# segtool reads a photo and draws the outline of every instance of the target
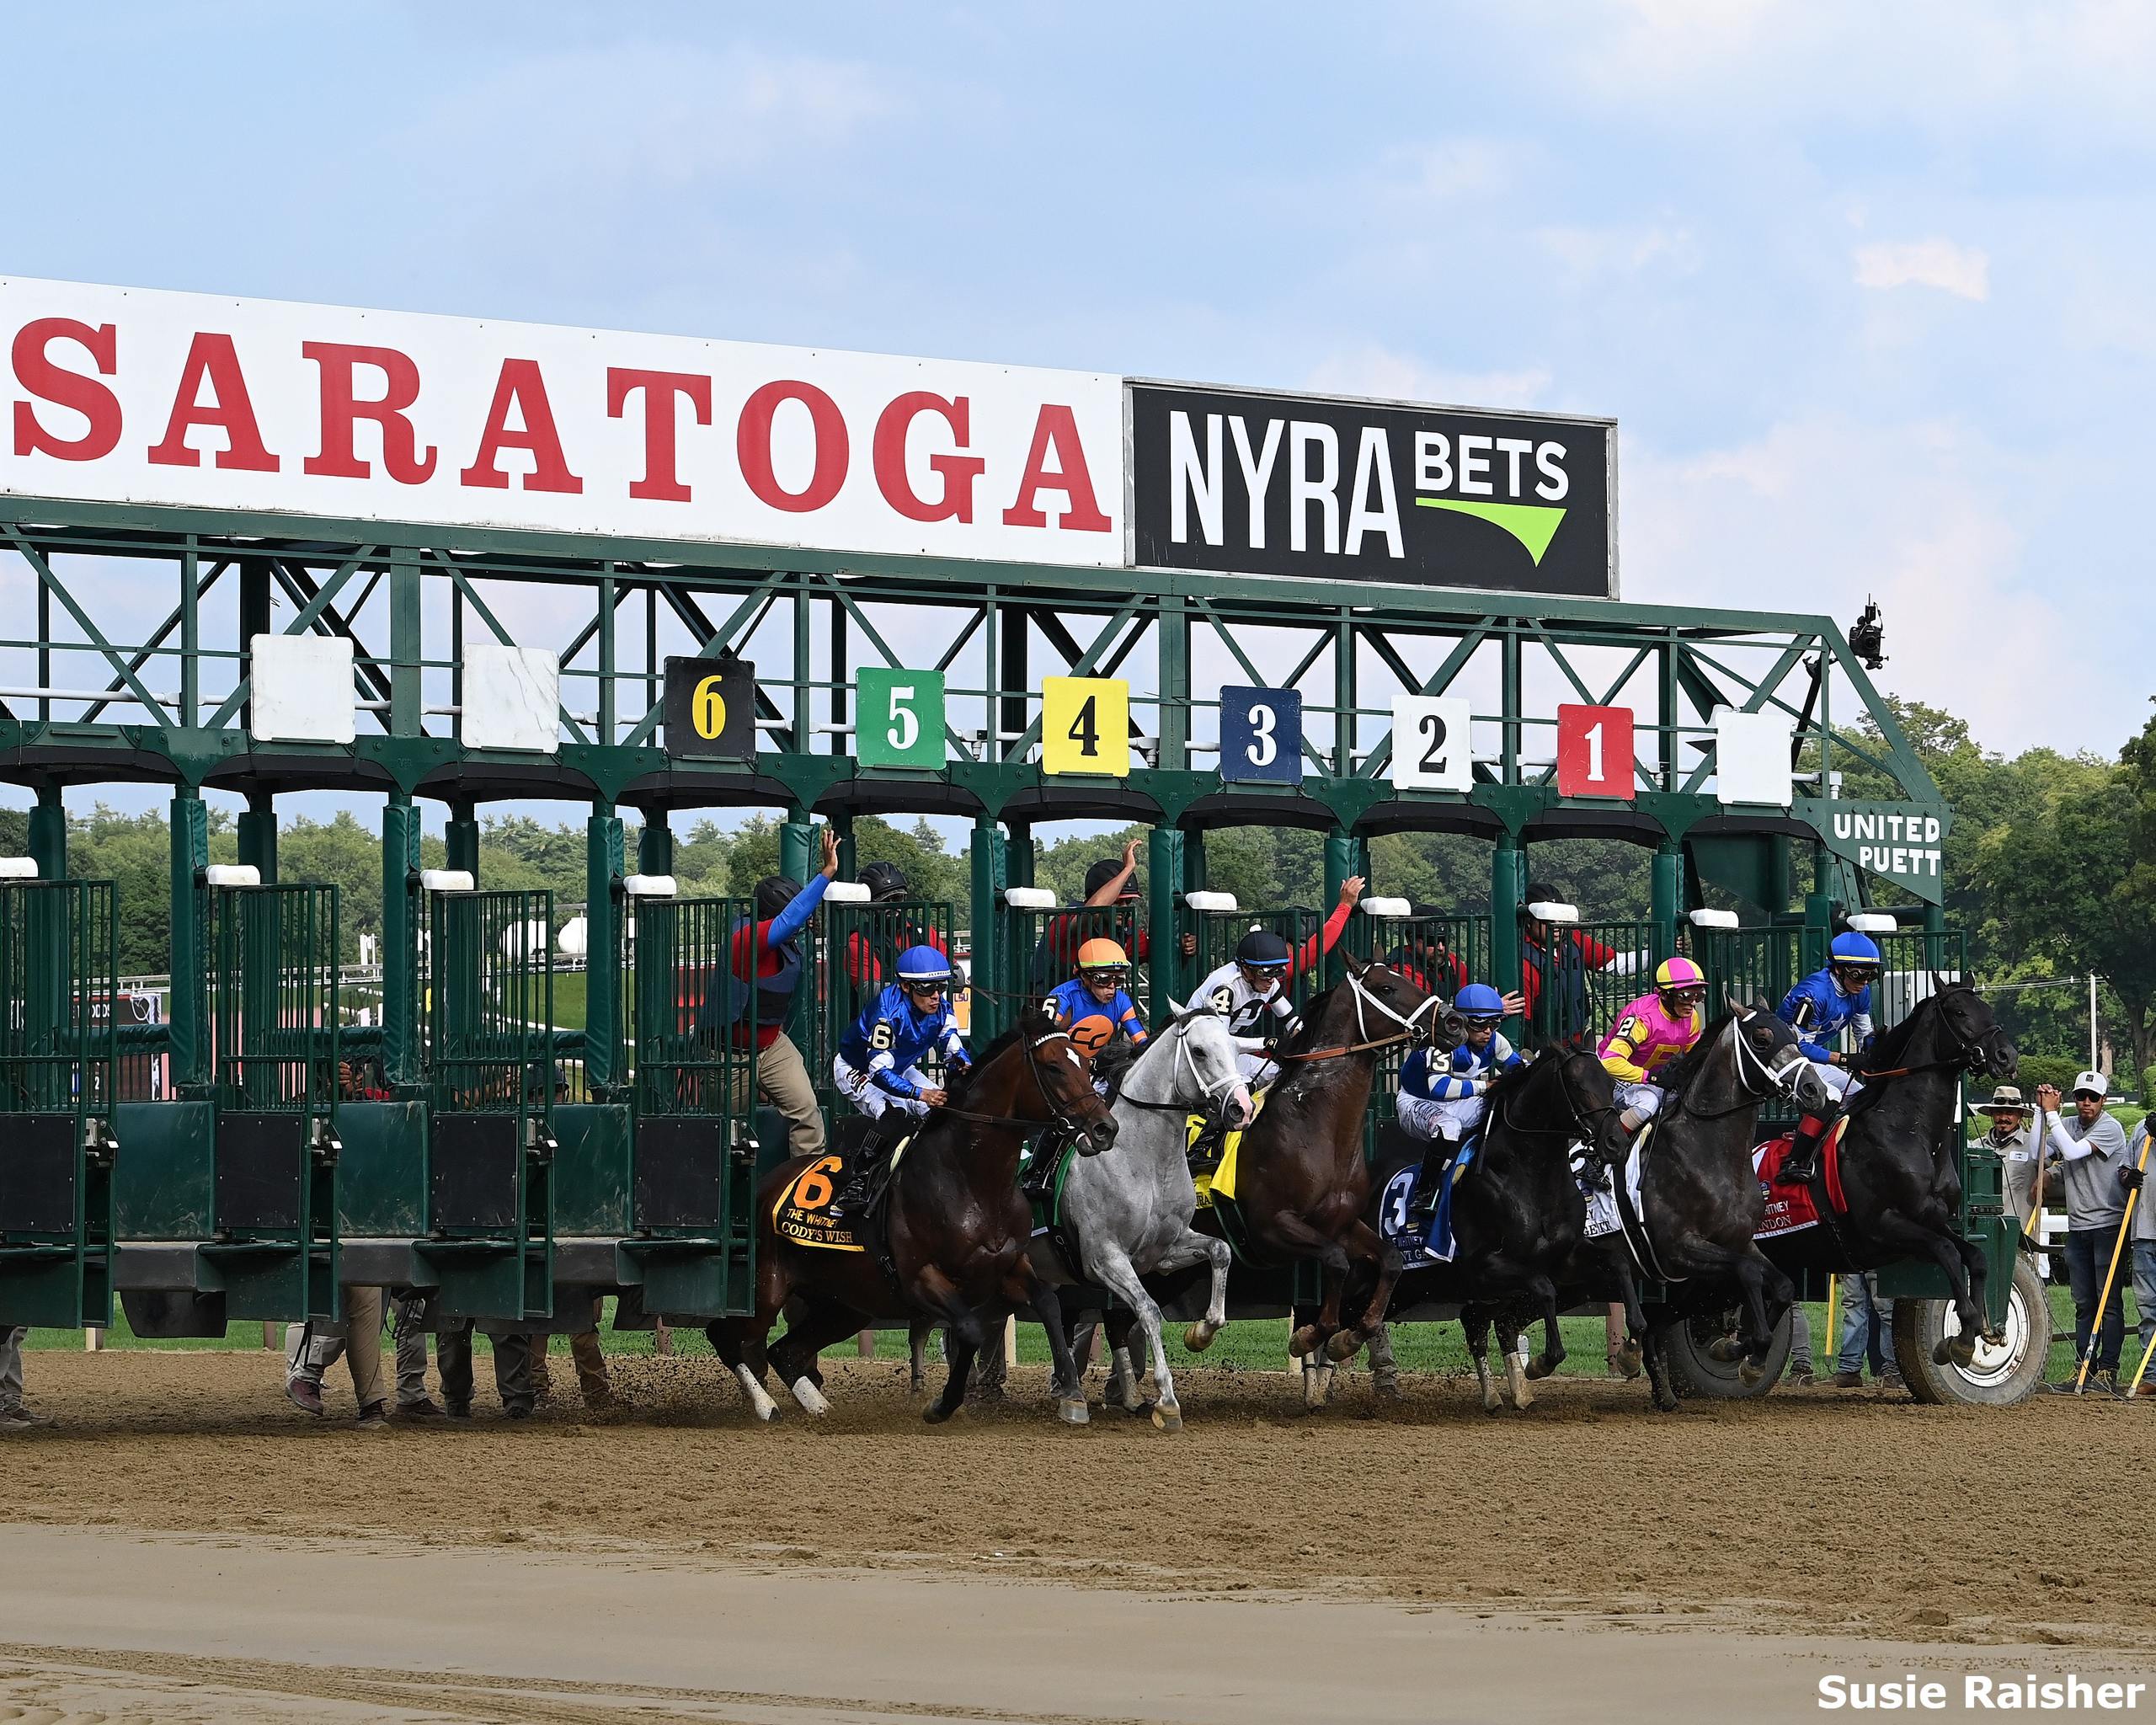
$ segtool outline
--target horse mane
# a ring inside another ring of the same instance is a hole
[[[1296,1028],[1278,1048],[1282,1055],[1308,1052],[1315,1044],[1317,1026],[1341,985],[1334,985],[1311,996],[1299,1016]]]
[[[1704,1065],[1720,1034],[1737,1016],[1733,1011],[1726,1010],[1706,1024],[1690,1049],[1661,1068],[1653,1081],[1673,1095],[1689,1087]]]
[[[971,1058],[968,1064],[948,1074],[945,1087],[953,1103],[963,1102],[978,1073],[1021,1039],[1033,1027],[1028,1021],[1022,1019],[1020,1023],[1005,1030]]]

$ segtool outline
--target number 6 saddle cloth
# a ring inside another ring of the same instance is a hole
[[[846,1179],[846,1160],[839,1155],[825,1155],[808,1164],[784,1186],[772,1209],[774,1230],[786,1239],[812,1247],[858,1252],[868,1249],[853,1229],[852,1220],[835,1220],[830,1214],[830,1206]],[[891,1151],[883,1177],[886,1188],[914,1139],[910,1134]]]

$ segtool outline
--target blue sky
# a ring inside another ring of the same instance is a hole
[[[16,9],[4,27],[13,79],[0,270],[29,275],[1617,415],[1625,597],[1854,612],[1876,593],[1888,620],[1887,688],[1955,708],[1994,746],[2116,749],[2149,711],[2143,516],[2156,313],[2150,293],[2156,8],[2127,5],[1838,4],[1636,0],[1582,6],[718,7],[136,5]]]

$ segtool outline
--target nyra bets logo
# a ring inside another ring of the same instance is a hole
[[[1604,421],[1510,417],[1462,411],[1136,384],[1130,387],[1134,540],[1139,564],[1590,596],[1610,596],[1615,589],[1609,503],[1614,427]]]

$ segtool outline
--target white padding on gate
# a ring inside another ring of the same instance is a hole
[[[474,643],[464,649],[462,702],[461,739],[467,747],[555,753],[559,750],[559,670],[558,655],[550,649],[520,647],[497,643]]]
[[[1412,915],[1412,902],[1405,898],[1374,896],[1363,898],[1358,902],[1358,908],[1365,916],[1383,919],[1406,919]]]
[[[1737,913],[1725,910],[1702,908],[1689,911],[1689,920],[1693,927],[1702,928],[1735,929],[1740,926]]]
[[[1791,722],[1787,714],[1776,712],[1748,713],[1722,706],[1715,709],[1716,796],[1722,804],[1790,807],[1792,800]]]
[[[1580,919],[1580,912],[1577,905],[1555,901],[1534,901],[1524,906],[1525,914],[1534,920],[1554,923],[1577,923]]]
[[[1055,894],[1046,889],[1013,886],[1006,888],[1004,894],[1005,902],[1010,909],[1022,911],[1043,911],[1055,908]]]
[[[676,896],[678,890],[676,879],[670,874],[650,875],[638,873],[624,876],[623,889],[626,896],[632,897],[671,898]]]
[[[1233,894],[1206,890],[1187,891],[1184,896],[1185,905],[1191,911],[1199,912],[1234,914],[1239,911],[1239,901]]]
[[[865,884],[857,882],[841,882],[834,880],[827,887],[823,896],[825,902],[841,904],[865,905],[873,901],[871,889]]]
[[[589,923],[586,916],[578,916],[565,923],[556,937],[557,951],[564,957],[579,958],[587,956],[589,943]]]
[[[256,741],[297,741],[350,745],[355,739],[353,642],[346,636],[258,634],[250,638],[249,727]]]
[[[38,866],[34,858],[24,857],[0,857],[0,879],[27,879],[38,878]]]
[[[437,893],[470,892],[476,890],[476,879],[470,871],[446,869],[425,869],[421,871],[420,882],[423,890]]]
[[[1898,920],[1892,915],[1876,913],[1854,913],[1846,918],[1850,931],[1868,934],[1891,933],[1897,932],[1899,927]]]
[[[204,868],[205,883],[212,888],[258,887],[262,884],[259,869],[253,865],[223,865],[211,864]]]

